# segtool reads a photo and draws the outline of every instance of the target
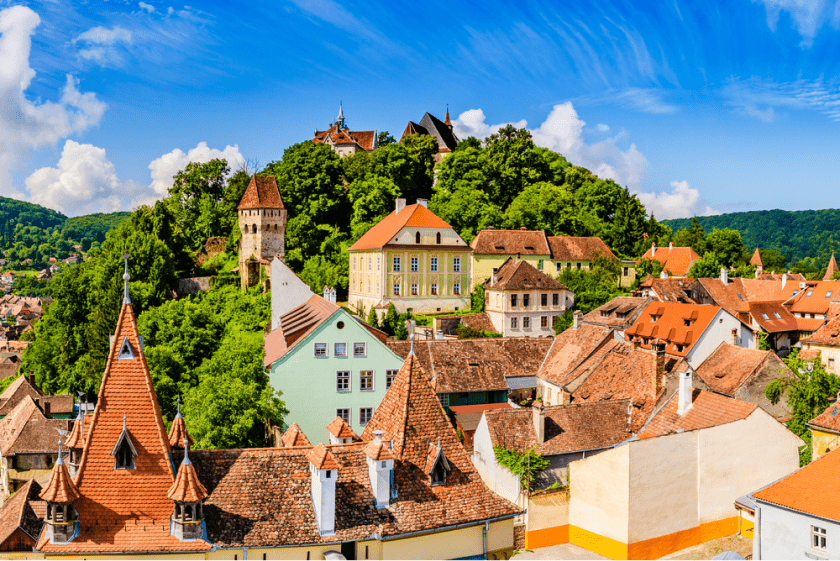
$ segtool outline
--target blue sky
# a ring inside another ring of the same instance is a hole
[[[304,1],[262,3],[206,2],[191,7],[159,0],[92,2],[0,2],[0,98],[0,194],[31,200],[70,214],[127,209],[163,195],[173,173],[189,162],[224,155],[237,166],[246,161],[262,166],[281,157],[285,147],[307,139],[334,119],[341,100],[350,128],[388,130],[397,137],[408,120],[419,120],[426,110],[442,118],[448,104],[459,134],[485,135],[509,121],[531,129],[537,142],[633,190],[659,218],[759,209],[835,208],[840,161],[837,155],[840,109],[840,5],[826,1],[620,2],[423,3]]]

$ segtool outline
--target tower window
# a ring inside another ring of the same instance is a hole
[[[252,233],[256,234],[257,232],[257,227],[255,223],[253,226]]]
[[[439,231],[436,235],[436,242],[437,244],[441,244],[441,235]]]
[[[122,431],[111,453],[115,458],[115,462],[114,469],[135,469],[135,459],[138,454],[126,427],[125,417]]]
[[[419,232],[416,232],[416,237],[415,235],[416,243],[416,244],[420,244],[421,242],[421,236]]]

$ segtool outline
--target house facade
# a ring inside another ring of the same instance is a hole
[[[280,326],[265,337],[265,364],[272,387],[282,391],[289,413],[286,419],[287,423],[296,423],[309,439],[328,441],[327,425],[338,415],[357,433],[361,433],[387,391],[403,360],[385,344],[386,334],[368,325],[342,308],[325,300],[320,295],[312,295],[306,302],[280,317]]]
[[[811,434],[811,456],[812,462],[824,456],[840,446],[840,419],[838,419],[838,413],[840,413],[840,404],[835,400],[825,411],[807,423],[809,429]]]
[[[342,158],[361,151],[368,152],[374,150],[377,145],[377,134],[375,130],[363,131],[351,131],[345,122],[342,105],[340,105],[339,113],[335,122],[330,124],[327,130],[320,131],[316,130],[312,142],[318,144],[322,143],[327,145]]]
[[[809,356],[818,354],[821,362],[826,371],[835,374],[840,374],[840,316],[829,320],[821,327],[811,335],[802,340],[803,355],[807,351]]]
[[[492,323],[495,331],[505,336],[541,337],[554,335],[554,323],[568,309],[574,305],[574,293],[556,280],[544,274],[525,261],[508,258],[499,269],[494,269],[490,278],[484,285],[485,303],[485,312]]]
[[[469,307],[470,248],[454,229],[427,208],[427,201],[421,199],[416,204],[406,206],[406,199],[397,199],[395,210],[366,233],[349,249],[349,303],[359,310],[368,310],[372,307],[384,314],[389,304],[393,303],[399,312],[405,312],[410,308],[416,313],[462,310]]]

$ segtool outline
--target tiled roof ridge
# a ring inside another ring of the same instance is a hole
[[[179,468],[177,476],[174,482],[168,491],[167,496],[174,501],[185,502],[198,502],[203,500],[208,497],[208,491],[201,482],[191,461],[189,459],[187,454],[184,459]]]
[[[81,410],[79,415],[75,421],[72,429],[65,442],[65,445],[69,448],[83,448],[84,444],[84,425],[85,415]]]
[[[398,213],[395,209],[378,222],[351,246],[348,251],[372,249],[381,249],[405,227],[418,227],[443,228],[453,230],[452,226],[436,215],[423,204],[416,203],[403,207]],[[416,215],[423,215],[417,220],[428,220],[432,225],[419,225],[412,222]],[[462,249],[467,250],[471,248],[467,245],[462,246],[442,246],[449,250]]]
[[[832,254],[830,261],[825,274],[822,280],[833,280],[833,275],[838,271],[838,267],[836,259],[834,254]]]
[[[357,439],[358,437],[352,429],[342,417],[336,416],[327,426],[328,432],[337,438],[348,438]]]
[[[26,395],[12,410],[7,416],[0,420],[0,430],[6,425],[12,425],[13,431],[9,434],[0,433],[0,451],[4,456],[13,451],[14,445],[27,424],[33,415],[39,415],[46,418],[30,395]],[[7,435],[9,440],[4,439]],[[17,418],[22,416],[22,420]]]
[[[46,501],[56,503],[70,503],[82,496],[77,486],[71,477],[60,455],[59,459],[54,466],[50,476],[49,482],[39,495],[40,498]]]
[[[301,439],[306,444],[298,444],[297,446],[312,446],[305,434],[295,421],[283,434],[281,440],[286,447],[295,447],[297,441]]]
[[[310,450],[305,458],[317,469],[339,469],[339,465],[336,458],[328,448],[322,443],[320,443]]]
[[[256,209],[266,208],[275,209],[283,209],[284,207],[275,176],[271,175],[266,175],[254,174],[251,178],[247,187],[237,207],[237,210]]]

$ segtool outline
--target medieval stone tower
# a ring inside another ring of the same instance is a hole
[[[285,245],[285,231],[287,216],[274,176],[253,176],[238,206],[238,223],[242,236],[239,247],[239,269],[242,289],[246,288],[259,282],[266,265],[276,256],[284,261]]]

